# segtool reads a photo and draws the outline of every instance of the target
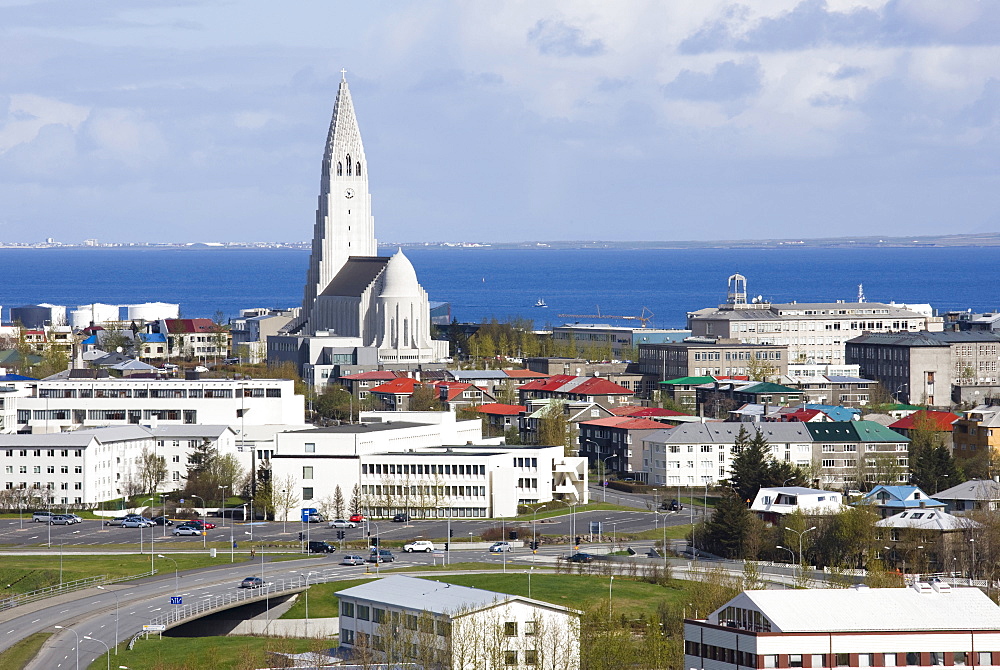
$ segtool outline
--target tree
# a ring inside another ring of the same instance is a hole
[[[340,485],[337,485],[334,492],[333,499],[333,510],[336,518],[343,518],[345,515],[345,500]]]
[[[868,394],[868,400],[865,409],[871,413],[884,413],[888,411],[890,405],[896,404],[897,400],[893,395],[881,382],[869,385]]]
[[[441,407],[437,393],[433,386],[422,385],[416,387],[410,397],[409,408],[412,411],[440,411]]]
[[[299,498],[297,494],[298,481],[290,473],[278,481],[271,496],[275,514],[275,518],[287,520],[291,511],[299,504]]]
[[[362,509],[362,502],[359,484],[355,484],[352,490],[351,496],[348,507],[351,514],[360,514]]]
[[[142,493],[155,493],[158,489],[159,485],[166,480],[168,472],[165,457],[157,456],[153,450],[144,447],[137,461],[136,477]]]
[[[705,544],[708,551],[724,557],[731,558],[741,557],[752,525],[753,517],[745,502],[734,491],[725,491],[716,506],[712,516],[705,526]]]
[[[929,494],[933,494],[961,482],[961,477],[953,457],[946,446],[942,444],[937,446],[915,445],[911,444],[910,457],[911,483]]]
[[[54,346],[50,344],[43,349],[41,360],[31,368],[32,375],[42,379],[65,370],[69,367],[69,356],[63,348]]]
[[[801,469],[787,462],[774,459],[768,442],[758,429],[752,438],[742,424],[735,440],[733,450],[736,454],[732,462],[732,472],[730,482],[737,494],[745,501],[754,499],[760,488],[786,485],[802,485],[807,483],[806,475]]]
[[[774,376],[778,373],[778,369],[771,363],[764,359],[760,359],[756,357],[752,357],[747,363],[747,373],[751,380],[756,381],[767,381],[768,378]]]
[[[538,420],[537,445],[555,445],[568,447],[567,434],[567,422],[563,402],[554,400],[549,403]]]
[[[316,398],[313,404],[314,410],[322,418],[344,421],[355,421],[359,409],[352,394],[343,386],[335,384],[328,384]]]
[[[504,443],[508,445],[521,445],[521,439],[520,432],[517,426],[511,426],[504,431]]]
[[[219,353],[228,354],[229,330],[229,326],[226,322],[225,314],[221,310],[217,310],[213,316],[213,322],[211,338],[215,354],[215,361],[218,362]]]

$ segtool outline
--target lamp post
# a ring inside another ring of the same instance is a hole
[[[900,399],[899,394],[904,388],[908,388],[908,383],[901,383],[896,389],[893,395],[898,403],[902,403]]]
[[[103,591],[107,591],[115,597],[116,606],[115,611],[115,642],[116,646],[115,651],[115,655],[118,656],[119,632],[119,618],[120,606],[118,593],[114,591],[109,591],[103,586],[97,586],[96,588]]]
[[[285,512],[282,516],[282,534],[286,534],[287,508],[284,508]],[[288,500],[286,488],[281,490],[282,496],[282,501]],[[282,505],[287,505],[287,502],[282,502]]]
[[[68,630],[74,634],[76,638],[75,655],[76,653],[76,669],[79,670],[79,640],[80,638],[77,632],[71,628],[59,625],[55,625],[54,628]]]
[[[111,655],[109,646],[101,640],[85,635],[83,639],[87,640],[96,641],[100,643],[104,646],[107,651],[108,656],[107,659],[107,669],[110,670],[110,657]]]
[[[175,596],[179,596],[179,586],[178,565],[176,561],[171,558],[161,554],[157,554],[157,557],[163,559],[171,561],[175,567]],[[176,604],[175,609],[176,611],[177,606]]]
[[[191,495],[191,497],[198,498],[202,504],[203,513],[202,515],[202,527],[201,531],[203,539],[203,548],[207,548],[207,532],[206,521],[207,507],[205,501],[201,496],[195,495]]]
[[[153,531],[151,527],[150,536],[150,543],[151,567],[153,563],[152,549],[153,539]],[[139,525],[140,543],[140,554],[144,553],[143,552],[142,545],[142,537],[143,525]],[[156,498],[152,497],[144,500],[143,502],[148,503],[155,502]]]
[[[222,522],[222,527],[225,528],[225,504],[228,496],[224,495],[226,491],[232,487],[225,485],[219,485],[218,488],[222,490],[220,502],[220,515]]]
[[[162,537],[166,538],[166,529],[167,525],[166,523],[167,517],[166,512],[165,501],[168,496],[165,494],[159,494],[161,505],[161,514],[163,523],[162,526],[163,530]],[[151,535],[152,537],[152,530]]]
[[[613,616],[612,609],[612,595],[614,575],[611,574],[609,584],[609,622]]]
[[[802,551],[802,542],[804,534],[816,530],[817,527],[814,526],[810,528],[802,531],[797,531],[786,526],[785,529],[798,535],[799,547],[800,578],[801,580],[804,573],[804,569]]]
[[[976,558],[975,539],[970,537],[970,543],[972,547],[972,563],[970,567],[969,574],[970,584],[971,586],[974,579],[974,568],[976,564]]]
[[[375,548],[375,557],[376,575],[378,575],[379,571],[381,556],[380,551],[381,547],[379,542],[380,534],[379,530],[378,523],[374,521],[368,521],[369,525],[375,525],[375,537],[376,541],[374,546]]]
[[[613,458],[617,458],[617,453],[614,453],[608,457],[601,459],[602,464],[603,464],[601,481],[602,485],[602,502],[606,502],[606,496],[607,488],[605,479],[607,471],[607,461]]]
[[[785,547],[781,545],[776,545],[776,548],[782,550],[789,551],[790,555],[790,563],[794,562],[795,556],[793,550],[789,548]],[[783,582],[783,588],[787,590],[787,582]]]
[[[309,621],[309,576],[320,573],[313,571],[305,573],[305,583],[306,587],[305,592],[305,638],[309,637],[308,629]]]

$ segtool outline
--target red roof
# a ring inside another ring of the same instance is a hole
[[[370,389],[370,393],[401,394],[411,394],[418,386],[422,386],[421,382],[411,378],[404,377],[402,378],[397,378]]]
[[[517,415],[522,412],[526,411],[526,407],[518,405],[512,405],[497,403],[487,403],[476,408],[477,412],[490,415]]]
[[[810,409],[802,409],[800,408],[793,411],[783,411],[779,413],[779,421],[784,422],[808,422],[823,414],[820,410]]]
[[[449,401],[454,399],[459,396],[467,390],[471,388],[482,391],[479,387],[467,382],[438,382],[434,384],[440,396],[441,391],[446,389],[446,400]]]
[[[620,428],[630,430],[658,430],[666,428],[663,423],[643,418],[627,417],[619,417],[615,416],[582,422],[579,423],[582,425]]]
[[[216,325],[211,319],[203,318],[196,318],[194,319],[166,319],[165,322],[169,333],[173,334],[178,333],[210,333],[215,332]]]
[[[889,428],[909,430],[925,428],[936,431],[947,432],[952,432],[953,428],[952,423],[961,418],[957,415],[950,412],[924,410],[920,410],[889,425]]]
[[[586,377],[570,375],[554,375],[547,379],[530,382],[521,386],[520,389],[528,391],[533,390],[582,395],[634,395],[633,391],[601,377]]]
[[[660,417],[683,416],[690,416],[682,412],[662,408],[635,406],[612,407],[610,411],[617,416],[642,417],[651,417],[656,416]]]
[[[507,374],[508,377],[518,379],[543,379],[551,376],[549,374],[530,370],[514,369],[506,369],[502,371]]]
[[[391,380],[401,376],[392,371],[371,371],[347,375],[340,376],[341,379],[356,380]]]

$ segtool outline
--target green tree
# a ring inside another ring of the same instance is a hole
[[[517,426],[511,426],[504,431],[504,442],[508,445],[520,445],[521,441],[520,432]]]
[[[144,493],[155,493],[161,483],[165,481],[167,477],[167,465],[164,456],[157,456],[153,450],[144,447],[137,461],[137,470],[136,474],[140,487],[140,491]]]
[[[760,431],[756,429],[752,438],[744,425],[741,426],[735,440],[733,450],[735,454],[732,463],[731,485],[743,501],[754,499],[760,488],[787,485],[802,485],[807,483],[806,475],[803,471],[790,463],[774,459],[769,444]]]
[[[433,386],[423,385],[416,387],[410,397],[409,404],[410,411],[441,411],[441,404],[436,390]]]
[[[567,447],[567,422],[563,403],[554,400],[549,403],[538,420],[537,445],[557,445]]]
[[[31,368],[31,374],[41,379],[65,370],[69,367],[69,357],[64,348],[54,346],[50,344],[45,346],[40,361]]]
[[[343,493],[340,486],[337,485],[334,492],[333,501],[333,507],[335,518],[343,518],[345,515],[345,501]]]
[[[735,493],[731,491],[725,491],[717,503],[711,518],[705,525],[705,543],[707,551],[724,557],[731,558],[741,557],[752,525],[753,517],[745,502]]]
[[[335,384],[328,384],[314,400],[313,407],[316,414],[323,418],[344,421],[354,421],[357,417],[358,408],[355,403],[355,399],[345,387]]]

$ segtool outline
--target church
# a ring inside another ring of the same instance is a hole
[[[448,355],[448,341],[431,340],[430,306],[426,292],[418,282],[415,269],[401,250],[390,256],[378,256],[368,179],[369,171],[350,91],[343,75],[336,98],[322,162],[321,183],[302,306],[280,334],[267,338],[268,363],[294,362],[305,380],[315,387],[323,387],[329,378],[360,369],[407,369],[444,360]]]

